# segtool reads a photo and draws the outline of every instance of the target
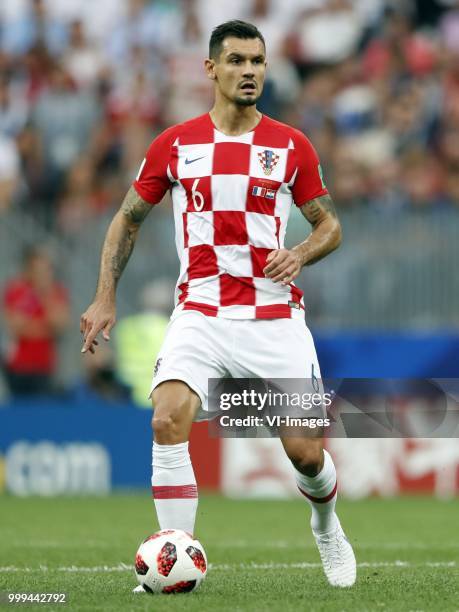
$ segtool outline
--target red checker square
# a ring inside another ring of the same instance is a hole
[[[273,216],[274,214],[276,202],[276,193],[281,184],[280,182],[266,179],[250,177],[247,195],[247,201],[246,208],[247,212],[253,212],[265,214]]]
[[[218,267],[216,255],[212,245],[203,245],[193,246],[189,248],[189,259],[188,276],[189,280],[197,278],[203,278],[216,275],[218,274]]]
[[[242,143],[222,142],[224,143],[216,143],[214,149],[213,169],[212,174],[235,174],[248,175],[250,167],[250,145]]]
[[[263,270],[266,265],[266,259],[268,255],[273,249],[250,246],[250,252],[253,270],[253,277],[260,277],[264,278]]]
[[[193,212],[212,211],[211,179],[210,175],[198,178],[181,178],[180,181],[185,189],[186,190],[187,204],[186,212]]]
[[[243,245],[248,243],[248,235],[246,221],[244,212],[236,211],[216,211],[213,213],[214,225],[214,243],[216,246],[227,245]]]
[[[274,305],[257,306],[255,312],[257,320],[258,319],[287,318],[291,318],[291,308],[286,304],[272,304]]]
[[[255,131],[252,144],[258,146],[262,146],[268,149],[277,148],[287,148],[290,140],[290,134],[287,130],[281,129],[275,125],[271,125],[267,122],[262,121]]]
[[[205,116],[190,122],[188,128],[180,130],[179,137],[179,145],[191,145],[212,143],[214,138],[214,128],[207,114]]]
[[[256,290],[251,278],[239,277],[234,277],[227,274],[220,275],[220,302],[221,306],[243,305],[255,305],[256,295]]]

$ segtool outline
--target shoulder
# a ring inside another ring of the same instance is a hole
[[[264,114],[264,124],[263,129],[271,132],[280,134],[292,141],[293,148],[300,148],[306,146],[312,147],[312,144],[305,134],[301,131],[288,124],[275,120]]]
[[[180,144],[187,144],[187,140],[195,140],[211,135],[212,127],[208,113],[206,114],[196,117],[181,123],[171,126],[163,131],[154,139],[152,144],[158,142],[172,146]]]

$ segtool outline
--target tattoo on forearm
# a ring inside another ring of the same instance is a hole
[[[127,228],[122,234],[119,241],[115,246],[115,250],[111,255],[111,269],[115,283],[116,285],[126,265],[133,250],[137,231]]]
[[[305,203],[300,209],[303,215],[313,226],[313,230],[306,240],[295,247],[300,256],[302,265],[310,265],[318,261],[337,248],[341,242],[341,228],[332,199],[329,195],[324,195]]]
[[[133,187],[131,187],[126,195],[121,207],[123,213],[133,224],[141,224],[150,211],[152,207],[150,204],[141,198]]]
[[[110,293],[114,291],[133,250],[140,225],[153,207],[141,198],[132,186],[126,196],[121,206],[120,212],[113,222],[107,234],[102,253],[101,269],[98,286],[98,293]]]
[[[312,225],[316,224],[328,215],[337,216],[335,207],[331,198],[328,194],[314,199],[304,204],[301,208],[301,212]]]

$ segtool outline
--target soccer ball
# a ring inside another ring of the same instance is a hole
[[[185,532],[180,530],[163,530],[155,533],[144,540],[138,549],[135,560],[135,571],[138,581],[148,593],[181,593],[196,590],[207,574],[207,559],[204,549],[200,543]]]

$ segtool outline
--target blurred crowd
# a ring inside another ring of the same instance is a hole
[[[12,0],[0,3],[0,216],[14,209],[26,212],[63,240],[78,240],[89,223],[119,206],[153,137],[170,125],[208,111],[212,103],[212,84],[204,76],[203,64],[212,28],[228,19],[241,18],[257,25],[267,40],[268,76],[259,109],[306,132],[319,152],[328,185],[339,209],[372,209],[387,213],[411,211],[433,214],[459,209],[459,0],[234,0],[230,3],[202,0]],[[69,307],[65,289],[54,280],[47,257],[39,248],[25,251],[22,273],[3,287],[3,317],[12,343],[3,360],[10,389],[32,388],[52,385],[58,338],[69,325]],[[113,388],[113,358],[101,356],[96,376],[88,370],[86,382],[100,389]],[[125,389],[115,381],[115,391],[123,396]],[[145,395],[133,385],[134,396]],[[166,206],[158,214],[170,214]]]
[[[212,27],[235,16],[255,23],[266,37],[269,66],[268,78],[260,109],[305,131],[320,152],[329,185],[339,207],[373,207],[390,211],[408,208],[438,211],[459,206],[459,0],[234,0],[230,3],[199,0],[11,0],[0,4],[0,211],[16,206],[28,210],[62,235],[77,236],[91,219],[119,205],[152,138],[165,127],[209,110],[212,98],[211,83],[205,79],[202,65]]]
[[[58,375],[60,340],[71,325],[69,292],[56,275],[52,254],[46,246],[37,244],[25,247],[18,272],[8,280],[3,292],[2,317],[7,337],[0,359],[0,388],[0,401],[9,396],[22,398],[39,395],[57,395],[85,403],[99,399],[122,404],[131,400],[142,406],[150,406],[149,392],[155,359],[163,340],[173,306],[174,284],[169,279],[159,278],[147,284],[140,293],[137,308],[131,315],[120,318],[114,331],[112,345],[100,344],[93,356],[82,356],[81,366],[68,385],[63,385]]]

